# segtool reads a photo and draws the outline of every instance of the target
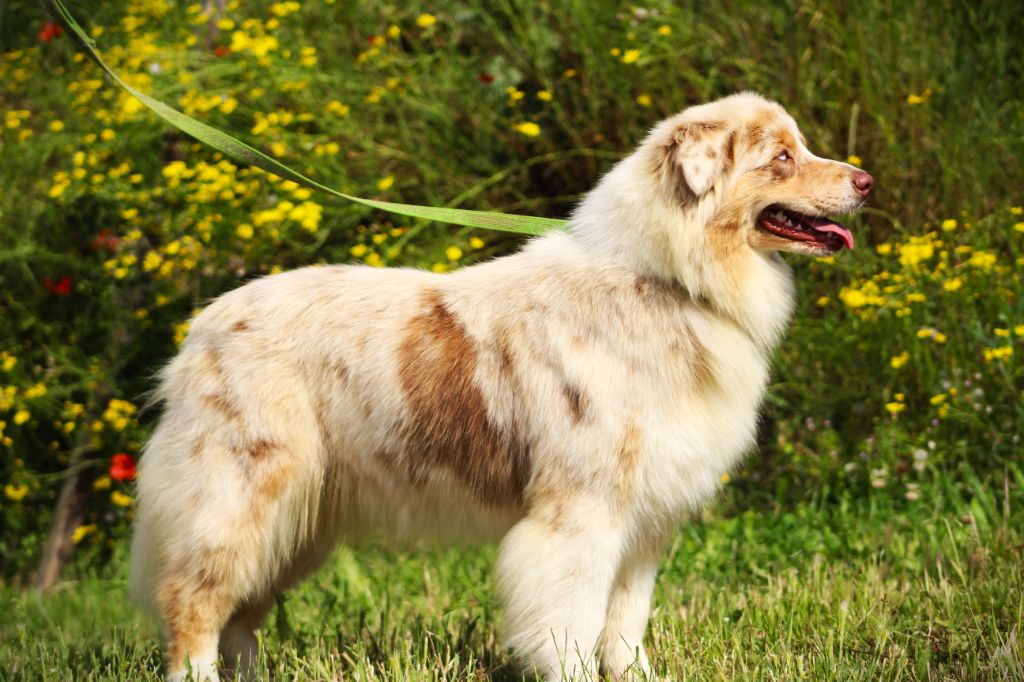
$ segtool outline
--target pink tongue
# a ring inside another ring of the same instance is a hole
[[[839,235],[843,240],[847,248],[851,250],[854,249],[854,238],[851,232],[846,228],[838,224],[827,221],[815,221],[812,225],[815,230],[828,233],[833,233]]]

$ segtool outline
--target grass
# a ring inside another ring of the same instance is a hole
[[[1024,624],[1023,501],[1020,485],[1007,479],[1003,488],[988,480],[984,502],[939,484],[922,490],[923,498],[913,505],[883,489],[864,499],[801,504],[789,511],[750,509],[727,518],[709,511],[679,530],[662,565],[648,639],[658,673],[667,679],[838,680],[998,680],[1024,677],[1024,646],[1018,637]],[[440,680],[522,680],[500,645],[500,614],[490,576],[494,548],[400,552],[378,548],[339,551],[324,570],[283,598],[262,629],[262,665],[277,679]],[[17,680],[131,680],[160,678],[161,662],[158,627],[139,618],[125,600],[123,562],[119,557],[104,578],[89,569],[48,596],[5,589],[8,606],[0,617],[5,674]],[[743,504],[734,490],[727,506]]]

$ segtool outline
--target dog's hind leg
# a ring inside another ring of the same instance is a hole
[[[311,534],[320,492],[315,448],[299,448],[302,439],[276,429],[261,439],[241,436],[230,438],[210,429],[181,447],[165,437],[167,431],[157,434],[144,459],[140,482],[140,505],[136,528],[138,550],[154,552],[157,556],[137,564],[150,567],[152,574],[137,586],[148,593],[165,626],[169,679],[217,679],[218,644],[225,629],[224,648],[229,666],[241,657],[242,666],[253,664],[255,653],[253,631],[265,612],[264,595],[272,597]]]
[[[248,600],[239,605],[220,634],[220,651],[225,667],[234,671],[236,681],[254,680],[258,655],[258,641],[256,632],[274,603],[274,592],[269,592],[264,596]]]
[[[608,601],[619,563],[622,547],[621,532],[600,499],[584,500],[562,500],[547,509],[535,509],[514,527],[503,540],[497,565],[499,586],[506,612],[507,643],[517,656],[549,682],[564,679],[597,680],[598,676],[596,657],[599,638],[604,627]]]

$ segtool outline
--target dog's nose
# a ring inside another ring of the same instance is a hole
[[[853,176],[853,183],[858,193],[865,197],[870,191],[873,184],[873,177],[868,173],[861,171],[857,171]]]

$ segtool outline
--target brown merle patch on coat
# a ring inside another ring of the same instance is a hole
[[[765,108],[758,111],[756,115],[743,127],[743,141],[746,147],[753,149],[759,148],[766,142],[768,138],[773,137],[779,123],[779,113],[771,108]]]
[[[687,323],[686,330],[690,345],[690,358],[691,374],[695,388],[701,390],[708,387],[715,382],[711,362],[711,356],[709,350],[700,340],[691,326]]]
[[[730,170],[734,163],[735,159],[736,131],[732,129],[727,136],[723,148],[725,158],[724,169],[726,172]]]
[[[241,421],[241,413],[233,401],[223,394],[209,394],[201,396],[201,400],[205,406],[220,413],[225,418],[231,421]]]
[[[230,330],[233,332],[243,332],[249,330],[250,328],[248,321],[244,320],[238,320],[231,326]]]
[[[621,507],[628,506],[634,495],[636,470],[640,460],[643,440],[639,426],[632,422],[628,422],[625,427],[621,444],[619,448],[615,480],[616,502]]]
[[[206,569],[189,570],[184,566],[179,566],[175,572],[162,578],[156,594],[156,602],[165,626],[167,644],[166,659],[171,670],[180,670],[184,668],[186,658],[194,658],[210,638],[214,638],[221,627],[230,615],[231,595],[223,576],[216,576]]]
[[[569,510],[571,501],[578,491],[576,486],[571,485],[568,479],[556,476],[550,476],[544,480],[532,484],[528,500],[531,516],[542,521],[552,533],[559,534],[571,531]]]
[[[201,432],[196,438],[192,444],[189,451],[189,457],[192,459],[197,459],[201,458],[205,449],[207,436],[205,432]]]
[[[244,451],[250,457],[255,460],[261,460],[265,459],[279,447],[275,442],[265,439],[257,438],[245,446]]]
[[[581,392],[580,388],[566,381],[563,385],[562,392],[567,404],[569,414],[573,425],[576,426],[583,422],[587,415],[590,408],[590,401],[588,397]]]
[[[501,329],[496,332],[495,337],[496,350],[498,361],[498,367],[500,372],[507,377],[511,377],[514,373],[515,357],[511,336],[507,329]]]
[[[438,291],[426,291],[422,299],[423,312],[410,320],[399,348],[399,375],[409,413],[402,427],[403,454],[395,461],[411,470],[409,474],[413,479],[434,468],[444,469],[462,480],[476,497],[486,504],[497,505],[520,502],[531,472],[529,449],[522,436],[514,427],[498,427],[488,414],[484,397],[474,378],[478,363],[477,349],[458,318],[450,310]]]

